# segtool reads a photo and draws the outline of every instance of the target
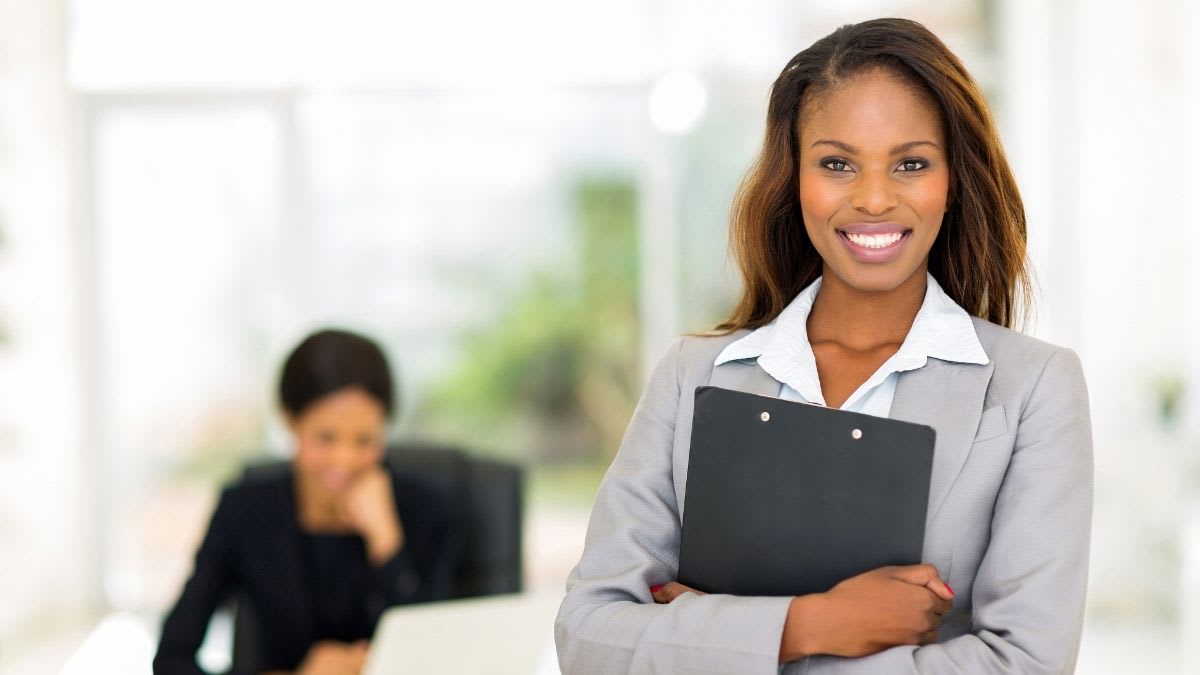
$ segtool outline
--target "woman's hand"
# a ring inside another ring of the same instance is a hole
[[[391,476],[382,466],[375,466],[363,472],[347,490],[341,500],[340,517],[347,527],[360,534],[366,542],[368,558],[373,564],[382,564],[401,549],[404,543],[404,531],[394,504]]]
[[[866,656],[897,645],[923,645],[935,642],[942,615],[950,610],[954,594],[932,565],[922,565],[884,567],[864,573],[841,582],[828,592],[795,598],[790,606],[781,645],[781,660],[787,661],[814,654],[828,654],[846,657]]]
[[[677,582],[672,581],[667,583],[650,587],[651,593],[655,602],[659,604],[668,604],[684,593],[693,593],[699,595],[705,595],[705,593],[696,590]]]
[[[295,675],[359,675],[364,667],[368,652],[368,645],[366,641],[347,643],[332,641],[323,641],[311,646]]]
[[[878,568],[843,581],[828,592],[798,597],[790,605],[781,645],[781,662],[818,654],[828,654],[846,657],[866,656],[897,645],[923,645],[935,642],[942,615],[950,610],[954,593],[931,564]],[[704,594],[674,581],[650,587],[655,603],[668,604],[684,593]]]

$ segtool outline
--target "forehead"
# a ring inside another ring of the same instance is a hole
[[[383,406],[368,393],[358,388],[347,388],[326,395],[311,404],[300,415],[301,421],[309,421],[323,425],[352,426],[363,424],[373,424],[385,416]]]
[[[802,152],[817,140],[836,140],[868,151],[918,140],[932,141],[944,149],[944,141],[941,118],[937,105],[926,91],[899,76],[884,69],[875,69],[853,76],[813,96],[802,108],[798,124],[798,133]]]

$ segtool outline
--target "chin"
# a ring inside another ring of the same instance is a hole
[[[842,283],[857,291],[868,293],[888,293],[894,291],[902,286],[916,275],[924,276],[924,270],[918,267],[901,267],[889,264],[868,266],[854,261],[847,268],[839,269],[830,267],[828,271],[835,275]]]
[[[331,496],[335,496],[344,492],[351,483],[351,479],[343,477],[329,477],[318,474],[310,474],[309,479],[309,483],[321,492]]]

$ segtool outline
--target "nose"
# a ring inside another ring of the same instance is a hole
[[[896,207],[898,203],[898,195],[888,175],[881,175],[877,172],[868,172],[861,174],[854,191],[851,196],[851,206],[855,209],[868,215],[875,216],[881,215]]]
[[[330,468],[346,471],[352,470],[356,464],[356,451],[352,443],[344,440],[337,443],[329,454],[328,457]]]

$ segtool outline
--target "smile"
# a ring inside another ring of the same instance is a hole
[[[857,245],[875,249],[884,248],[897,242],[903,237],[902,233],[897,232],[888,234],[875,235],[853,234],[847,233],[847,237],[853,243]]]
[[[853,257],[862,262],[873,263],[883,263],[894,259],[900,252],[909,239],[912,231],[907,229],[902,231],[878,232],[871,233],[838,231],[839,238],[846,246]]]

